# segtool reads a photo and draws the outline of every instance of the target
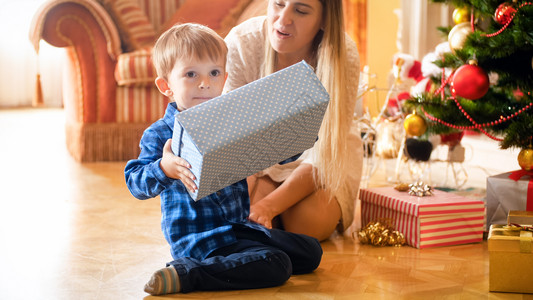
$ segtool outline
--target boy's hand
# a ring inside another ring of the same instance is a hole
[[[162,158],[160,162],[160,166],[163,171],[167,177],[175,179],[181,180],[188,190],[194,191],[197,190],[197,187],[193,180],[196,179],[190,170],[191,167],[189,163],[181,157],[174,155],[171,148],[172,139],[168,139],[164,145]]]
[[[273,212],[268,206],[264,204],[260,201],[250,206],[250,209],[249,220],[262,225],[269,229],[272,229],[272,220],[275,216]]]

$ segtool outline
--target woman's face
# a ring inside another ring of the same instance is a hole
[[[268,9],[268,30],[270,42],[274,50],[280,54],[296,55],[301,59],[307,58],[311,52],[312,43],[314,38],[322,26],[322,15],[323,7],[319,0],[269,0]]]

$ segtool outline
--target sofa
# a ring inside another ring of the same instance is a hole
[[[151,62],[151,49],[158,35],[177,22],[195,22],[207,25],[224,37],[233,26],[251,17],[266,14],[267,0],[50,0],[42,4],[34,16],[30,31],[30,39],[38,53],[40,40],[44,40],[53,46],[65,48],[67,57],[63,81],[63,101],[66,117],[66,142],[69,153],[79,162],[122,161],[137,157],[139,153],[139,142],[143,132],[150,124],[162,117],[169,100],[159,93],[154,83],[155,71]]]

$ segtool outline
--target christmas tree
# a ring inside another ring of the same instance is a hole
[[[514,147],[522,149],[518,157],[519,165],[527,171],[533,167],[533,18],[533,2],[520,1],[504,2],[496,0],[430,0],[430,1],[451,4],[455,7],[453,18],[456,25],[438,29],[447,35],[451,52],[444,53],[433,64],[443,69],[439,75],[431,76],[431,84],[424,93],[412,97],[405,102],[402,109],[406,113],[415,113],[407,118],[405,126],[414,124],[416,129],[420,127],[418,118],[424,118],[427,125],[427,134],[454,134],[467,130],[478,131],[499,142],[502,149]]]

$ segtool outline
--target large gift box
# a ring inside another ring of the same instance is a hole
[[[503,225],[491,224],[488,240],[489,260],[489,291],[523,293],[533,293],[533,276],[531,276],[533,268],[533,255],[532,250],[533,232],[526,230],[513,230]]]
[[[522,171],[514,171],[488,177],[487,180],[486,200],[487,210],[487,226],[493,224],[506,224],[509,212],[513,210],[520,211],[533,211],[533,177]]]
[[[198,190],[188,192],[193,199],[197,200],[277,163],[281,162],[314,146],[330,97],[311,67],[303,61],[301,62],[177,114],[172,144],[173,153],[190,162]]]
[[[372,222],[383,220],[387,221],[398,231],[404,234],[407,244],[417,248],[422,248],[455,245],[468,243],[481,242],[483,238],[484,212],[484,202],[441,191],[435,190],[432,196],[419,197],[410,195],[406,192],[401,192],[391,187],[380,187],[376,188],[360,189],[362,225]]]

